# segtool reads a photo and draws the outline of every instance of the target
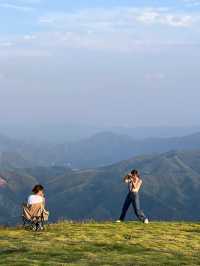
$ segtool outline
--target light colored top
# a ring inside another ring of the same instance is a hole
[[[42,196],[38,195],[30,195],[28,198],[28,204],[31,205],[39,203],[43,203],[44,202],[44,198]]]

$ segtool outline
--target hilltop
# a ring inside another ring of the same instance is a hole
[[[140,223],[132,222],[120,224],[112,223],[80,223],[60,222],[62,223],[49,225],[45,232],[34,232],[26,231],[20,228],[0,228],[0,265],[15,266],[30,266],[51,265],[55,266],[59,265],[80,266],[102,266],[106,265],[121,266],[155,266],[173,265],[171,266],[186,265],[194,266],[200,264],[200,254],[199,250],[200,240],[200,225],[193,223],[175,223],[157,222],[146,225]]]

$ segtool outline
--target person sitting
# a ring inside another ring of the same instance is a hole
[[[25,225],[27,221],[30,225],[31,224],[32,229],[36,231],[45,229],[44,228],[44,221],[47,221],[49,216],[49,212],[46,210],[45,209],[45,203],[44,188],[42,185],[38,184],[32,189],[33,194],[31,194],[28,198],[27,204],[23,205],[23,211],[22,218],[23,216],[24,225]]]

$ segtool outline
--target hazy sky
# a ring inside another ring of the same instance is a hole
[[[109,0],[0,0],[0,123],[34,123],[75,123],[110,126],[117,125],[133,126],[166,125],[186,125],[199,124],[200,106],[200,0],[149,0],[143,1]]]

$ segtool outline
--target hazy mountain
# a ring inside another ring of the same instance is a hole
[[[97,134],[87,139],[78,142],[66,144],[59,148],[63,154],[60,158],[64,158],[65,161],[59,161],[59,153],[58,154],[56,163],[58,164],[69,163],[72,168],[83,168],[103,166],[103,165],[112,164],[131,157],[143,154],[149,154],[165,152],[172,150],[181,150],[200,149],[200,133],[195,134],[183,137],[169,138],[158,138],[152,139],[136,140],[126,135],[119,135],[108,132]]]
[[[16,221],[16,217],[20,210],[20,203],[26,199],[33,185],[38,182],[43,183],[46,189],[47,203],[51,211],[51,219],[56,220],[61,218],[72,219],[116,219],[120,213],[122,204],[127,192],[127,187],[122,183],[122,176],[133,168],[140,169],[143,177],[144,185],[141,192],[142,206],[151,219],[161,219],[174,220],[178,219],[195,220],[200,218],[200,206],[198,203],[200,200],[200,150],[196,151],[182,152],[170,152],[158,155],[145,156],[135,157],[110,166],[94,169],[75,171],[62,167],[40,167],[29,169],[18,169],[10,171],[1,171],[0,194],[1,199],[0,208],[0,219],[1,223],[8,221]]]
[[[35,165],[32,162],[27,159],[24,158],[20,153],[14,152],[2,152],[0,155],[0,165],[1,169],[8,169],[19,168],[32,167]]]
[[[168,138],[179,137],[183,137],[187,135],[191,135],[195,133],[196,132],[200,132],[200,126],[158,126],[150,127],[145,126],[147,127],[112,127],[111,131],[116,134],[124,134],[134,138],[134,139],[138,139],[157,138]]]
[[[17,148],[19,144],[19,141],[13,139],[6,136],[2,134],[0,134],[0,151],[3,151],[1,150],[6,151],[13,150]]]
[[[148,126],[144,127],[140,126],[135,127],[130,125],[122,126],[97,126],[81,124],[69,123],[63,123],[57,122],[52,123],[34,124],[31,120],[31,124],[25,123],[14,123],[10,124],[1,122],[0,127],[0,132],[13,138],[17,138],[23,140],[27,140],[27,136],[30,139],[34,139],[51,142],[55,144],[57,143],[72,142],[87,138],[98,133],[108,131],[112,132],[115,134],[121,135],[125,134],[135,139],[158,138],[170,138],[175,136],[180,137],[192,134],[196,132],[200,131],[200,126]]]
[[[140,169],[142,173],[144,181],[144,186],[141,194],[142,198],[142,205],[149,216],[153,219],[198,219],[200,215],[200,206],[196,206],[200,199],[199,188],[200,190],[200,151],[194,152],[171,152],[154,156],[137,157],[108,167],[91,170],[76,172],[72,174],[63,176],[52,181],[49,185],[49,203],[54,213],[59,216],[76,219],[84,218],[107,219],[113,219],[118,217],[126,192],[127,188],[122,182],[122,178],[124,174],[134,168]]]
[[[0,166],[4,168],[8,168],[12,167],[16,168],[33,167],[41,165],[45,166],[49,165],[48,166],[52,164],[56,157],[55,156],[56,152],[55,145],[51,144],[51,143],[32,140],[19,140],[10,138],[6,136],[0,134]],[[57,144],[56,147],[58,146]]]
[[[136,156],[144,154],[153,154],[165,152],[172,150],[185,150],[200,149],[200,133],[195,134],[182,137],[166,138],[153,138],[141,140],[137,140],[127,135],[120,135],[109,132],[104,132],[92,136],[92,137],[75,142],[67,142],[63,144],[53,144],[46,142],[37,142],[17,141],[4,138],[0,140],[1,145],[0,148],[0,165],[6,165],[20,168],[42,166],[67,166],[76,169],[81,169],[94,168],[111,164],[130,158],[132,156]]]
[[[0,223],[9,224],[11,224],[19,221],[19,217],[21,213],[21,205],[24,200],[24,195],[28,194],[30,190],[31,187],[38,182],[36,179],[28,174],[21,174],[16,172],[18,171],[8,170],[0,170]]]

